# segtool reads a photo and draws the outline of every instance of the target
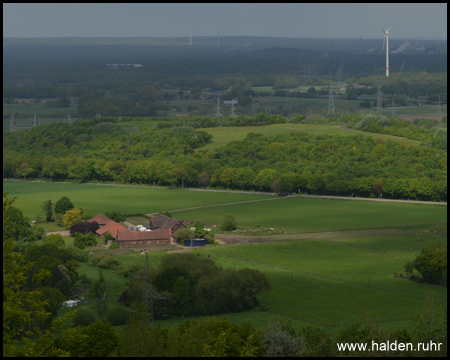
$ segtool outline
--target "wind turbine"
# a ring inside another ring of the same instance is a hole
[[[194,31],[189,31],[190,35],[190,45],[192,45],[192,32]]]
[[[384,40],[386,43],[386,76],[389,76],[389,45],[388,47],[389,31],[394,27],[392,26],[387,30],[385,30],[380,21],[380,24],[384,32]],[[383,43],[383,51],[384,49],[384,41]]]

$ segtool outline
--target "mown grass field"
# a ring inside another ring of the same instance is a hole
[[[225,145],[231,141],[236,140],[243,140],[250,132],[266,135],[288,134],[295,131],[303,131],[314,134],[338,135],[343,136],[353,136],[358,134],[375,138],[380,137],[385,139],[412,145],[419,146],[421,142],[418,141],[396,136],[380,134],[342,128],[336,125],[325,125],[303,124],[288,123],[284,124],[274,124],[265,126],[249,127],[223,127],[209,128],[201,129],[213,135],[214,142],[196,150],[213,150]]]
[[[314,232],[355,229],[367,229],[439,222],[446,222],[447,206],[416,205],[396,203],[343,200],[319,199],[289,197],[276,200],[223,206],[182,211],[173,213],[173,218],[199,220],[200,218],[203,222],[220,224],[225,214],[232,213],[236,216],[238,225],[247,226],[257,226],[277,228],[295,232]]]
[[[51,199],[54,204],[63,196],[67,196],[73,203],[75,207],[82,208],[84,214],[94,216],[101,212],[118,211],[124,214],[132,214],[149,213],[207,205],[230,203],[240,201],[261,199],[270,197],[265,195],[241,194],[171,190],[160,188],[151,188],[140,186],[122,186],[66,183],[58,183],[11,181],[3,181],[3,192],[9,193],[9,197],[18,197],[14,205],[23,211],[25,215],[35,219],[36,215],[43,214],[41,204],[45,201]]]
[[[333,334],[339,331],[343,326],[357,322],[364,322],[369,318],[380,322],[380,327],[391,330],[408,326],[410,317],[425,307],[425,299],[430,291],[434,292],[444,301],[448,300],[445,287],[414,283],[394,277],[394,273],[404,272],[404,265],[408,259],[412,259],[420,252],[421,248],[437,241],[446,241],[446,234],[418,234],[397,237],[387,236],[343,239],[343,241],[306,241],[251,245],[203,247],[194,250],[203,257],[208,255],[219,265],[223,267],[239,268],[248,267],[258,269],[266,273],[272,285],[272,291],[260,296],[260,303],[270,312],[252,311],[236,314],[229,314],[230,320],[239,323],[248,320],[257,328],[262,328],[270,321],[276,318],[291,319],[294,328],[298,330],[303,326],[309,324],[317,324]],[[164,327],[183,322],[187,319],[173,319],[159,322]],[[385,252],[381,254],[345,245],[351,244]],[[150,253],[150,262],[156,266],[159,259],[152,260],[156,253]]]
[[[328,240],[315,240],[268,243],[232,246],[219,245],[196,248],[193,252],[201,257],[209,256],[216,264],[225,268],[243,268],[247,267],[263,271],[268,277],[272,287],[271,291],[260,296],[260,303],[264,311],[257,309],[248,312],[225,314],[232,322],[239,323],[249,321],[258,329],[265,327],[269,322],[277,319],[290,320],[297,331],[304,325],[319,325],[328,332],[334,334],[347,325],[359,322],[363,323],[369,319],[378,321],[380,327],[389,330],[407,327],[412,316],[426,306],[425,300],[430,292],[435,292],[444,302],[448,301],[446,287],[415,283],[394,277],[395,273],[404,273],[404,266],[407,261],[412,259],[426,246],[438,241],[447,242],[446,229],[441,223],[438,227],[442,233],[431,233],[428,226],[418,230],[416,234],[360,237]],[[119,271],[103,270],[103,274],[106,280],[111,286],[109,296],[113,306],[129,279],[123,276]],[[116,257],[124,268],[137,264],[144,268],[145,257],[136,252]],[[173,256],[171,251],[152,251],[148,253],[151,268],[155,270],[165,256]],[[78,272],[93,280],[98,278],[100,269],[89,264],[81,264]],[[163,328],[183,323],[187,318],[173,318],[166,321],[157,321]],[[95,256],[102,255],[104,251],[96,251]]]

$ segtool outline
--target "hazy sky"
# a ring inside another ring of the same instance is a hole
[[[437,38],[447,32],[447,4],[414,3],[402,4],[207,4],[34,4],[3,4],[3,37],[60,37],[64,36],[83,37],[173,37],[188,36],[188,31],[193,30],[193,36],[216,36],[219,31],[222,36],[246,35],[251,36],[340,38],[374,38],[383,36],[379,24],[380,20],[386,28],[394,25],[390,38]]]

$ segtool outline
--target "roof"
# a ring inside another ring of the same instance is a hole
[[[112,220],[97,230],[96,233],[101,236],[109,232],[115,239],[119,231],[124,231],[127,229],[121,224],[117,223]]]
[[[109,230],[109,233],[114,237],[112,238],[117,238],[118,233],[120,232],[127,231],[127,229],[123,226],[121,224],[117,224],[117,225],[113,227],[113,228]]]
[[[168,229],[172,227],[179,222],[179,220],[173,219],[164,215],[157,215],[159,216],[155,216],[150,220],[154,228]]]
[[[106,224],[110,221],[113,221],[105,215],[101,213],[88,220],[88,222],[96,222],[100,224]]]
[[[157,240],[165,240],[170,239],[171,235],[170,228],[165,230],[144,231],[142,232],[138,231],[132,232],[128,230],[121,232],[117,235],[120,237],[119,241],[128,241],[132,240],[136,241]]]
[[[102,235],[109,231],[112,228],[118,223],[114,222],[116,221],[110,220],[103,226],[96,230],[96,233],[100,235]]]

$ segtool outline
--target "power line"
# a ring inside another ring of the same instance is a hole
[[[147,322],[151,322],[152,326],[154,326],[154,318],[153,303],[153,299],[157,299],[166,300],[166,298],[152,289],[151,286],[151,276],[150,272],[149,267],[148,253],[145,252],[146,258],[145,276],[132,275],[135,277],[144,279],[143,293],[142,294],[143,302],[148,311],[148,316],[150,316],[150,319],[146,319]],[[136,311],[131,311],[134,312]]]
[[[380,114],[382,113],[382,102],[381,97],[382,95],[381,90],[381,86],[382,85],[378,84],[377,102],[377,113]]]
[[[334,114],[335,113],[334,102],[334,98],[333,96],[334,90],[330,88],[329,91],[329,101],[328,112],[328,116],[330,116],[330,114]]]

